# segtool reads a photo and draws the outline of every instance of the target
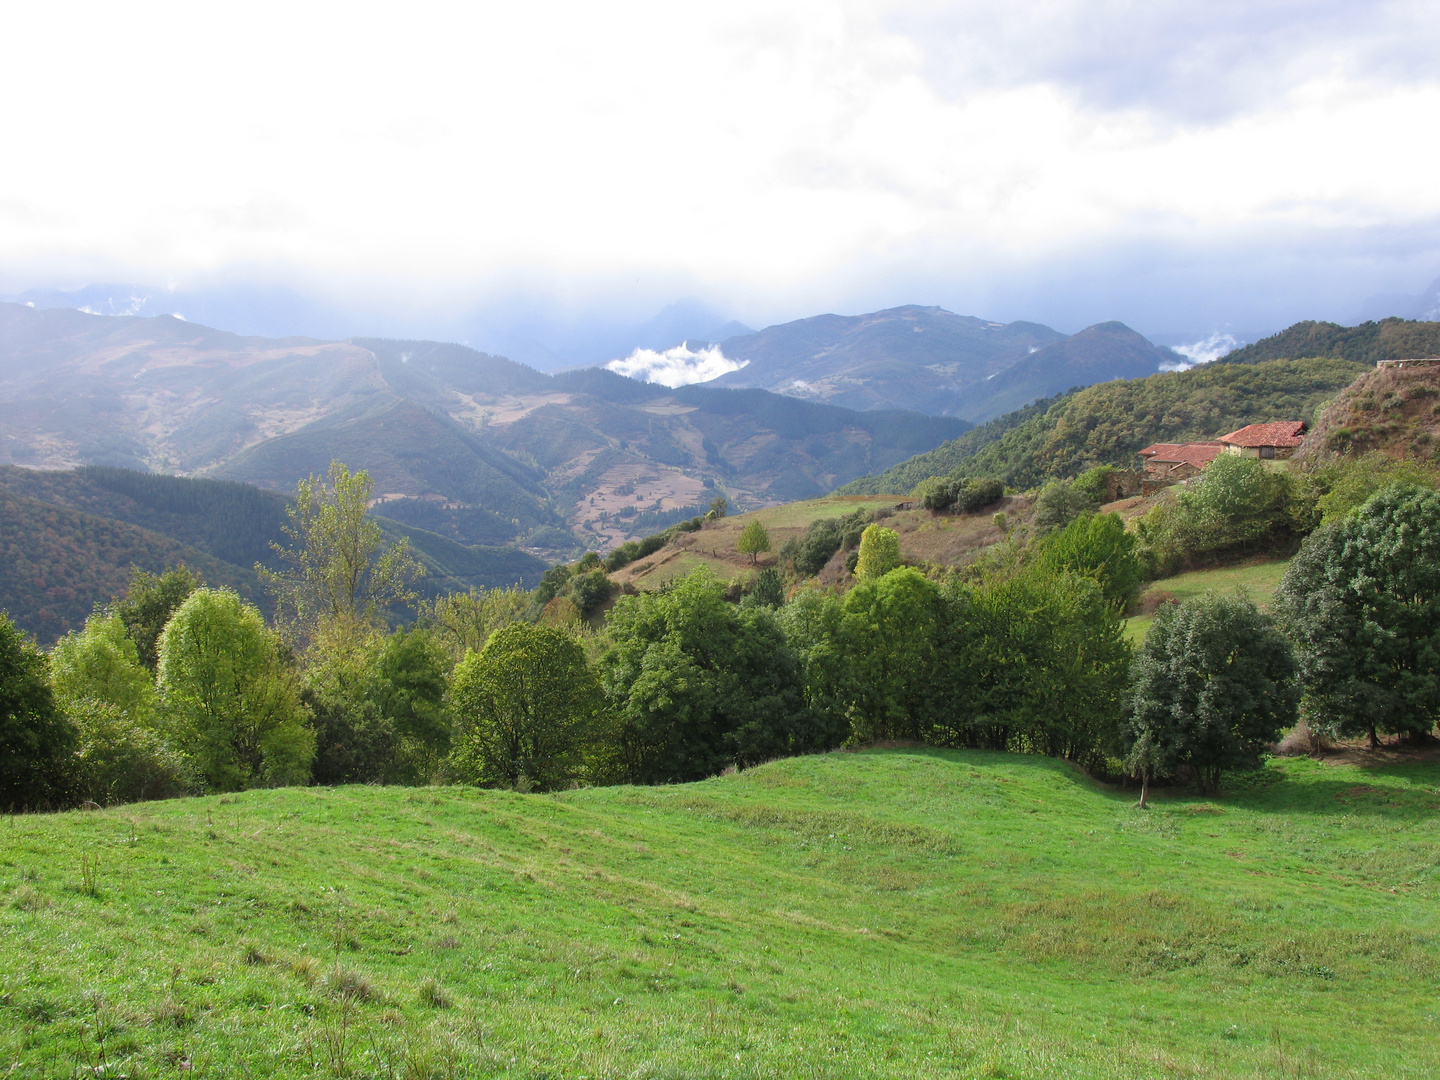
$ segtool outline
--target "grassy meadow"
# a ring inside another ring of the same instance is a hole
[[[0,825],[0,1066],[7,1076],[704,1077],[1432,1077],[1440,1074],[1436,989],[1440,981],[1440,762],[1358,765],[1277,759],[1211,801],[1161,791],[1149,812],[1055,760],[979,752],[896,749],[789,759],[696,785],[588,789],[547,796],[455,788],[297,788],[13,818]]]
[[[1150,583],[1141,595],[1140,604],[1148,613],[1132,617],[1126,621],[1126,633],[1137,645],[1142,642],[1153,620],[1154,609],[1160,602],[1184,602],[1211,590],[1221,593],[1231,593],[1243,587],[1262,611],[1268,609],[1271,598],[1289,564],[1288,560],[1260,560],[1243,564],[1189,572]]]

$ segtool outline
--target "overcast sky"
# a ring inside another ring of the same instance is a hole
[[[827,311],[855,312],[912,301],[1000,319],[1031,318],[1068,330],[1113,317],[1153,334],[1269,330],[1306,316],[1353,320],[1373,293],[1417,294],[1440,273],[1440,23],[1430,2],[1024,0],[934,3],[699,3],[190,3],[9,5],[0,42],[0,90],[7,104],[0,185],[0,285],[12,290],[114,279],[180,286],[233,281],[353,298],[419,322],[448,307],[500,309],[509,302],[614,311],[636,321],[684,295],[755,325]]]

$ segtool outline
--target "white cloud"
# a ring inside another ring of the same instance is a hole
[[[854,282],[963,273],[972,283],[1037,275],[1079,254],[1128,244],[1169,254],[1272,233],[1421,235],[1440,218],[1440,143],[1422,136],[1440,126],[1433,7],[1418,0],[1218,0],[1213,4],[1119,0],[963,0],[646,2],[459,5],[416,0],[400,19],[384,4],[149,4],[142,15],[111,4],[18,5],[0,42],[0,95],[27,104],[8,118],[0,204],[28,209],[0,217],[0,247],[9,262],[181,282],[230,267],[300,267],[338,282],[383,278],[412,283],[411,296],[444,286],[475,293],[520,283],[683,281],[685,292],[719,290],[747,308],[824,304]],[[167,136],[137,139],[134,124],[96,121],[118,89]],[[1401,165],[1324,148],[1404,146]]]
[[[704,347],[697,351],[691,350],[687,342],[662,351],[638,348],[628,358],[612,360],[605,367],[619,374],[651,383],[657,383],[671,388],[708,381],[745,366],[749,361],[736,361],[725,357],[718,345]]]
[[[1161,364],[1160,371],[1184,371],[1196,366],[1211,363],[1235,349],[1240,347],[1242,343],[1229,333],[1217,331],[1192,344],[1172,346],[1173,351],[1186,358],[1184,362],[1167,363]]]

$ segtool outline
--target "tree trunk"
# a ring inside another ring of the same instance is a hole
[[[1378,738],[1376,727],[1372,724],[1369,728],[1368,733],[1368,749],[1373,750],[1378,749],[1380,745]]]
[[[1148,769],[1142,769],[1142,787],[1140,795],[1139,808],[1143,809],[1147,809],[1148,779]]]

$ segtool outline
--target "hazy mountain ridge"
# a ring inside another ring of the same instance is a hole
[[[244,337],[168,317],[144,318],[0,304],[0,461],[53,470],[93,463],[224,478],[287,492],[302,475],[323,473],[332,457],[371,471],[384,511],[467,546],[533,540],[537,549],[568,550],[563,528],[581,528],[586,545],[605,547],[629,536],[630,520],[709,502],[720,483],[733,501],[756,506],[822,492],[859,475],[882,469],[965,430],[963,420],[862,414],[756,391],[698,390],[688,396],[593,369],[549,376],[521,364],[454,344],[360,338],[342,342]]]
[[[726,359],[746,365],[705,385],[753,387],[856,409],[902,408],[982,422],[1059,391],[1113,378],[1143,377],[1184,359],[1117,322],[1101,323],[1069,336],[1042,324],[1023,322],[1005,324],[956,314],[939,307],[905,306],[859,316],[823,315],[775,326],[720,343]]]

